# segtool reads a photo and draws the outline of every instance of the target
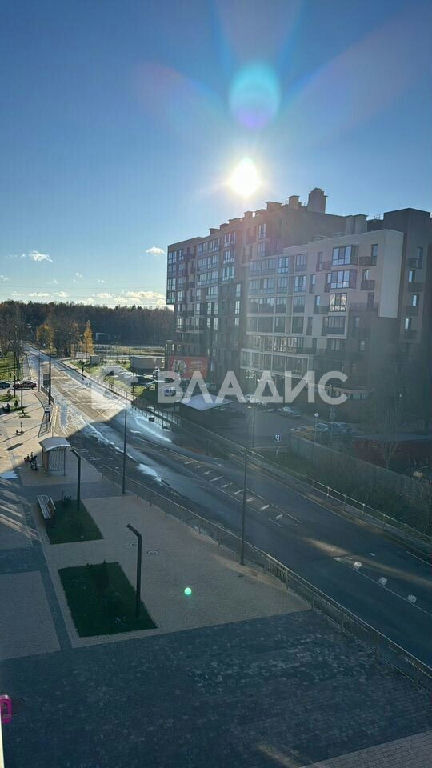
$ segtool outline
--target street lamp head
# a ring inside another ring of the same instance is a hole
[[[314,417],[317,418],[319,418],[319,414],[317,411],[315,414],[314,412]]]

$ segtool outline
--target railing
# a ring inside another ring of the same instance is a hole
[[[420,282],[408,282],[407,287],[409,292],[416,292],[420,291],[424,289],[424,283]]]
[[[418,306],[407,305],[405,308],[405,314],[409,316],[417,316],[418,314]]]
[[[361,290],[374,290],[375,286],[375,280],[362,280],[361,285]]]
[[[420,685],[432,691],[432,668],[354,614],[335,600],[272,556],[252,544],[245,542],[245,555],[248,560],[258,565],[294,591],[311,605],[312,610],[318,610],[337,623],[342,632],[347,632],[372,646],[377,657],[381,659]],[[145,491],[148,503],[156,505],[165,512],[190,525],[201,534],[207,535],[215,541],[233,551],[240,552],[241,540],[239,536],[218,523],[208,520],[192,510],[178,503],[138,481],[128,479],[129,484]],[[120,481],[120,470],[112,470],[118,476]]]

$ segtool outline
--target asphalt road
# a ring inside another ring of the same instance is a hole
[[[432,568],[396,543],[365,527],[347,519],[304,497],[294,489],[253,469],[248,474],[247,540],[271,554],[364,620],[423,661],[432,665]],[[188,435],[163,429],[140,412],[129,408],[127,437],[128,445],[127,477],[141,483],[143,495],[149,489],[157,489],[207,518],[217,521],[238,533],[240,527],[243,469],[229,458],[204,456]],[[72,443],[84,452],[85,457],[106,473],[120,472],[123,441],[124,402],[97,385],[83,381],[80,374],[67,371],[61,363],[52,361],[52,391],[60,410],[60,425]],[[30,355],[30,364],[35,371],[35,358]]]

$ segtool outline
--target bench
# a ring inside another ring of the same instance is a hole
[[[53,518],[55,514],[55,505],[53,500],[47,495],[42,494],[37,496],[37,502],[40,509],[42,515],[45,520],[49,520]]]

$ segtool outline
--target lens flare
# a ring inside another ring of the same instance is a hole
[[[190,596],[192,593],[192,591],[190,587],[186,587],[184,590],[184,594],[187,596]]]
[[[228,185],[234,192],[242,197],[247,198],[254,194],[261,185],[261,182],[258,171],[253,161],[249,158],[243,158],[234,170],[228,181]]]
[[[242,125],[252,130],[258,130],[264,127],[273,120],[277,113],[280,105],[281,97],[279,82],[272,68],[267,65],[257,63],[241,69],[235,77],[230,88],[229,99],[230,108],[237,121]]]

